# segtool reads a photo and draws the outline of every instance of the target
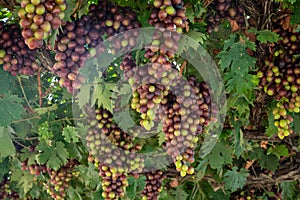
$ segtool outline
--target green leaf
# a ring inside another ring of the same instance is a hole
[[[23,190],[25,194],[29,191],[30,191],[33,186],[34,178],[34,176],[30,174],[25,174],[17,181],[19,181],[18,184]]]
[[[38,147],[38,148],[41,152],[39,155],[39,161],[41,164],[45,164],[46,163],[49,168],[56,170],[60,169],[59,168],[67,163],[67,159],[69,155],[67,150],[62,142],[56,142],[53,146],[49,146],[44,143],[39,144]]]
[[[136,179],[133,177],[129,177],[128,180],[129,185],[126,190],[127,196],[131,199],[136,199],[134,198],[138,195],[139,197],[139,193],[143,190],[146,185],[146,178],[145,176],[141,176],[137,179]]]
[[[253,43],[249,41],[245,41],[244,39],[240,38],[240,40],[236,42],[236,35],[232,33],[227,41],[226,39],[223,50],[216,57],[220,59],[219,63],[221,67],[222,70],[229,70],[241,76],[248,73],[250,68],[254,68],[256,61],[256,59],[248,54],[246,50],[248,48],[255,49],[254,43]]]
[[[10,168],[9,158],[7,156],[4,160],[0,161],[0,183],[2,180],[3,176],[9,172]]]
[[[0,95],[7,94],[8,94],[10,90],[9,89],[11,86],[12,88],[12,82],[15,81],[15,77],[11,76],[11,74],[3,70],[1,66],[0,71],[0,78],[1,76],[0,83]],[[1,50],[1,46],[0,48]]]
[[[201,44],[203,44],[205,39],[206,40],[207,40],[207,36],[203,33],[195,31],[196,30],[192,30],[187,33],[185,34]]]
[[[214,147],[211,152],[207,157],[209,163],[212,169],[219,169],[223,167],[223,165],[227,164],[231,164],[232,162],[232,150],[228,147],[225,146],[224,143],[217,143]]]
[[[160,147],[165,141],[165,133],[162,131],[161,130],[158,134],[158,143]]]
[[[268,155],[264,154],[264,152],[261,152],[257,155],[259,156],[258,161],[259,165],[263,168],[273,171],[274,171],[278,168],[279,164],[279,159],[276,155],[272,154]]]
[[[85,1],[81,4],[83,5],[80,9],[78,13],[78,14],[79,19],[82,15],[87,14],[89,6],[88,0],[83,0]]]
[[[268,154],[272,154],[271,153],[275,155],[279,158],[282,156],[287,157],[289,154],[288,148],[284,145],[277,145],[274,147],[272,147],[268,149]]]
[[[184,189],[183,187],[176,187],[176,190],[171,192],[172,195],[173,193],[173,198],[171,199],[176,200],[185,200],[187,199],[189,195],[188,194]]]
[[[51,142],[49,141],[53,138],[53,134],[50,130],[49,132],[49,125],[47,121],[43,123],[39,126],[38,130],[39,138],[44,141],[48,143]]]
[[[78,1],[76,0],[67,0],[67,8],[64,12],[65,14],[64,21],[72,21],[71,16],[72,15],[74,10],[76,7],[76,5]]]
[[[232,170],[228,170],[224,175],[225,188],[230,191],[233,192],[240,188],[243,188],[247,180],[248,175],[249,175],[247,170],[243,168],[238,172],[237,169],[238,169],[237,167],[233,167]]]
[[[90,97],[91,85],[87,84],[82,84],[82,85],[79,92],[76,97],[79,107],[82,108],[88,103],[90,102]]]
[[[285,200],[293,200],[295,199],[296,191],[296,181],[283,181],[280,183],[280,187],[282,190],[282,198]]]
[[[21,119],[21,114],[25,113],[24,112],[24,109],[22,105],[23,100],[17,97],[18,96],[10,95],[2,95],[4,96],[0,96],[0,114],[1,112],[0,119],[0,126],[2,126],[4,127],[11,124],[12,121]]]
[[[76,128],[72,126],[67,125],[67,126],[63,128],[62,135],[64,136],[64,140],[69,143],[73,142],[75,143],[79,142],[79,139],[80,137]]]
[[[261,42],[262,43],[267,44],[265,43],[271,42],[269,43],[277,42],[282,39],[278,34],[269,30],[263,30],[259,31],[254,29],[252,29],[248,31],[256,34],[257,34],[257,40]]]
[[[95,87],[94,92],[92,96],[92,100],[91,104],[94,105],[96,102],[97,101],[99,107],[101,106],[106,109],[112,113],[113,112],[114,102],[109,98],[111,98],[113,93],[113,89],[115,88],[115,84],[111,83],[104,83],[95,85]]]
[[[88,163],[88,166],[82,165],[78,166],[77,168],[80,172],[80,178],[86,186],[89,186],[96,187],[99,182],[99,178],[100,179],[95,167],[92,163]]]
[[[11,138],[7,129],[8,128],[0,127],[0,157],[4,158],[5,157],[14,155],[16,151],[15,148],[15,147],[12,142]]]
[[[74,189],[73,187],[68,187],[67,192],[68,197],[73,200],[82,200],[81,196],[78,191],[78,189]]]

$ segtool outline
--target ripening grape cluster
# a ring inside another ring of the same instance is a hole
[[[142,192],[142,200],[158,200],[159,194],[161,192],[162,186],[162,182],[166,177],[166,175],[160,170],[155,170],[157,171],[152,171],[145,173],[146,179],[146,185],[143,191]]]
[[[264,67],[257,72],[257,75],[260,79],[260,87],[264,89],[264,92],[270,96],[273,96],[278,102],[276,106],[273,111],[274,119],[274,124],[278,129],[278,136],[282,139],[287,136],[293,133],[291,125],[293,121],[291,113],[300,113],[300,92],[299,88],[300,84],[300,59],[293,56],[300,53],[299,43],[300,39],[300,34],[296,32],[293,32],[280,26],[276,31],[278,32],[283,39],[276,45],[272,49],[272,53],[266,61]]]
[[[78,163],[74,160],[69,160],[67,164],[59,169],[60,170],[47,169],[48,173],[50,177],[50,183],[44,185],[47,189],[47,193],[51,195],[52,198],[56,200],[60,200],[65,199],[66,193],[66,191],[69,185],[69,183],[72,178],[74,169]]]
[[[34,164],[28,165],[28,160],[29,159],[25,160],[21,163],[21,166],[23,171],[29,171],[29,173],[36,176],[40,176],[42,172],[43,173],[47,173],[47,167],[44,165]]]
[[[185,23],[187,18],[186,18],[184,6],[184,2],[181,0],[155,0],[153,4],[154,4],[155,9],[153,9],[150,15],[148,22],[155,27],[160,28],[165,28],[171,31],[175,31],[175,29],[178,33],[182,33],[186,25]]]
[[[106,199],[104,200],[116,199],[119,197],[123,197],[125,194],[125,189],[128,185],[127,177],[126,173],[122,172],[117,172],[115,169],[108,166],[104,164],[103,164],[99,166],[99,173],[102,178],[102,188],[103,190],[102,197]]]
[[[101,42],[103,41],[103,35],[106,34],[110,36],[129,30],[140,27],[135,15],[133,12],[126,8],[122,8],[105,1],[99,1],[97,5],[91,4],[88,13],[80,18],[71,22],[67,22],[62,28],[56,41],[54,49],[56,53],[55,58],[56,62],[53,67],[53,71],[61,78],[59,82],[62,87],[66,87],[69,92],[72,93],[74,89],[79,89],[81,85],[85,80],[83,76],[79,74],[79,69],[83,67],[85,62],[89,58],[102,53],[106,50]],[[111,37],[113,41],[109,51],[112,53],[117,53],[120,48],[123,52],[129,48],[135,46],[135,41],[139,31],[134,31],[123,35],[123,37]]]
[[[0,183],[0,199],[6,199],[17,200],[19,199],[19,195],[18,192],[12,191],[10,188],[9,183],[9,179],[5,177],[3,177],[2,181]]]
[[[115,199],[124,196],[125,187],[128,187],[127,179],[128,173],[140,173],[144,167],[144,161],[142,157],[136,154],[136,152],[142,149],[141,145],[133,143],[133,137],[122,130],[114,124],[112,115],[107,109],[86,106],[85,110],[88,117],[88,121],[90,125],[86,138],[87,145],[90,152],[89,161],[94,162],[94,166],[98,167],[100,176],[103,178],[102,186],[103,190],[102,196],[106,199]]]
[[[101,163],[108,165],[115,168],[120,172],[130,172],[140,170],[143,168],[143,159],[136,155],[136,151],[141,150],[141,145],[133,143],[133,137],[122,130],[113,122],[112,114],[108,110],[101,108],[96,108],[95,111],[93,107],[86,106],[85,110],[88,116],[89,116],[88,120],[90,127],[88,130],[88,133],[86,137],[87,145],[90,149],[91,154],[98,159],[102,158],[101,159]]]
[[[22,31],[22,35],[24,38],[26,43],[30,49],[41,48],[43,44],[43,40],[46,39],[53,30],[57,30],[62,24],[62,21],[64,17],[64,12],[67,7],[65,0],[21,0],[20,4],[21,6],[18,12],[18,16],[21,18],[20,23],[23,29]]]
[[[40,67],[36,59],[35,51],[28,48],[25,43],[21,35],[21,31],[18,25],[14,24],[6,24],[1,21],[0,24],[0,64],[3,64],[3,69],[9,72],[15,76],[18,74],[33,75]]]
[[[194,173],[194,169],[191,165],[194,161],[194,150],[198,141],[199,134],[203,133],[203,128],[208,125],[211,117],[212,108],[212,104],[210,96],[210,91],[208,85],[204,82],[197,82],[194,76],[189,77],[187,82],[179,84],[175,94],[173,98],[173,102],[166,107],[165,106],[166,116],[163,127],[163,131],[166,135],[165,147],[169,155],[173,158],[177,170],[183,176]]]
[[[206,20],[208,24],[207,27],[207,31],[210,35],[213,31],[217,32],[219,29],[219,24],[225,19],[235,20],[236,22],[239,26],[244,26],[245,24],[244,8],[240,5],[236,5],[238,1],[230,0],[214,0],[210,7],[214,9],[208,9],[211,11],[216,11],[208,13]]]

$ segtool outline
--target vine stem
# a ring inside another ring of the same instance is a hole
[[[29,100],[27,98],[24,88],[22,83],[21,78],[20,76],[17,76],[18,81],[23,95],[25,100],[28,105],[29,108],[32,112],[33,109],[30,104]]]
[[[39,106],[41,109],[42,105],[42,101],[43,95],[42,89],[41,78],[41,72],[42,68],[39,68],[38,73],[37,79],[38,81],[38,86],[39,100]]]
[[[26,149],[30,150],[30,148],[24,145],[18,141],[14,139],[13,142],[14,142],[20,146]]]
[[[180,75],[182,76],[184,69],[186,68],[187,62],[188,61],[184,60],[180,68]]]

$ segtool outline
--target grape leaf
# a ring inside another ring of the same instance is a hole
[[[78,188],[74,189],[73,187],[68,187],[67,192],[68,197],[73,200],[82,200],[81,195],[80,195],[78,190],[82,188]]]
[[[223,168],[221,167],[225,164],[231,164],[232,162],[232,156],[231,154],[232,150],[228,147],[227,147],[222,143],[217,143],[214,147],[211,152],[207,157],[209,163],[212,169],[216,169]]]
[[[78,93],[76,97],[79,107],[79,108],[83,108],[83,106],[85,106],[88,102],[89,104],[90,99],[90,95],[91,85],[87,84],[83,84],[81,87],[79,92]]]
[[[0,128],[0,157],[5,157],[14,155],[16,151],[9,134],[7,128],[1,127]]]
[[[63,137],[64,135],[64,140],[69,143],[71,143],[73,141],[75,143],[79,142],[79,139],[80,137],[76,128],[68,125],[69,126],[64,127],[62,133]]]
[[[141,191],[143,190],[146,185],[146,178],[145,176],[141,176],[137,179],[136,179],[133,177],[129,177],[128,180],[129,185],[126,190],[127,196],[131,199],[135,199],[136,195]]]
[[[1,182],[4,175],[9,172],[10,168],[9,158],[7,156],[4,160],[0,161],[0,182]]]
[[[259,151],[257,155],[258,158],[258,162],[261,167],[272,171],[275,171],[279,165],[279,158],[275,155],[274,154],[266,155],[263,151]]]
[[[171,191],[171,193],[173,196],[173,198],[171,199],[176,200],[185,200],[187,199],[189,195],[188,194],[184,189],[183,187],[176,187],[176,190]]]
[[[269,43],[277,42],[282,39],[278,34],[269,30],[264,30],[260,31],[253,29],[252,29],[248,31],[256,34],[257,34],[257,40],[261,42],[262,43],[267,44],[265,43],[271,42]]]
[[[24,109],[22,105],[22,99],[18,98],[17,96],[11,95],[6,95],[4,96],[0,96],[0,114],[1,112],[0,119],[0,126],[2,126],[4,127],[8,125],[14,120],[22,119],[21,118],[21,114],[25,113],[24,112]]]
[[[248,54],[246,50],[248,48],[253,49],[254,51],[255,47],[254,43],[240,39],[240,41],[236,42],[236,35],[232,33],[227,41],[226,39],[223,49],[216,57],[220,59],[219,64],[222,70],[229,70],[236,73],[236,74],[242,76],[240,75],[247,74],[249,71],[250,67],[254,67],[256,62],[256,59]]]
[[[192,30],[187,33],[185,34],[201,44],[203,44],[205,39],[206,41],[207,39],[207,38],[205,34],[200,32],[194,31],[196,30]]]
[[[296,191],[296,182],[294,181],[283,181],[280,183],[280,187],[282,190],[282,198],[286,200],[293,200],[295,199]]]
[[[158,134],[158,143],[160,147],[165,141],[165,133],[162,131],[161,130]]]
[[[243,168],[238,172],[237,169],[238,169],[237,167],[233,167],[232,170],[228,170],[224,175],[225,188],[231,191],[232,192],[236,191],[239,188],[243,188],[247,180],[248,175],[249,175],[247,170]]]
[[[112,92],[115,87],[115,84],[110,83],[106,83],[102,82],[102,84],[99,84],[95,85],[95,88],[92,96],[92,100],[91,104],[94,105],[98,99],[98,104],[99,108],[101,106],[106,109],[112,113],[113,112],[114,102],[110,99],[112,96],[113,92]]]
[[[64,21],[69,21],[73,20],[71,18],[71,16],[76,8],[76,4],[79,2],[76,0],[67,0],[67,7],[65,11],[64,12],[65,14]]]
[[[15,77],[11,76],[12,75],[2,69],[2,66],[0,69],[0,78],[1,76],[0,83],[0,95],[4,94],[8,94],[10,90],[8,89],[10,88],[13,81],[14,81]]]
[[[38,146],[38,149],[42,152],[39,154],[39,158],[38,158],[40,163],[43,164],[47,163],[47,167],[52,168],[50,169],[58,170],[59,168],[67,163],[67,159],[69,155],[67,150],[62,142],[56,142],[53,146],[49,146],[44,143],[40,143]]]
[[[86,186],[90,185],[88,186],[96,187],[99,182],[99,178],[98,173],[95,169],[95,167],[92,163],[88,163],[88,166],[81,165],[76,168],[76,169],[80,171],[80,177],[83,181]]]
[[[257,77],[257,76],[249,74],[239,74],[235,72],[229,71],[231,72],[226,72],[224,75],[224,79],[226,82],[226,91],[230,92],[234,92],[240,94],[247,94],[252,93],[253,89],[258,85],[259,81]]]
[[[268,154],[273,153],[275,155],[279,158],[282,156],[287,157],[289,154],[287,147],[284,145],[277,145],[274,147],[272,147],[268,149]]]
[[[22,188],[25,194],[33,187],[34,177],[33,175],[29,174],[24,174],[18,181],[18,185]]]

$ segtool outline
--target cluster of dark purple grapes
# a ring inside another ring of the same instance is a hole
[[[62,21],[65,15],[63,11],[65,11],[67,7],[65,0],[20,0],[21,7],[18,12],[18,16],[21,18],[20,23],[23,29],[22,31],[22,35],[24,38],[26,43],[30,49],[41,48],[43,44],[43,40],[47,38],[50,33],[54,30],[56,30],[62,25]]]
[[[0,24],[0,65],[3,64],[3,69],[9,72],[14,76],[18,74],[33,75],[40,67],[36,60],[35,50],[30,50],[26,45],[21,35],[21,31],[18,25],[14,24],[6,24],[1,21]]]
[[[166,177],[166,175],[160,170],[155,171],[148,172],[144,175],[146,176],[146,185],[143,191],[142,192],[142,200],[158,200],[159,194],[161,192],[162,188],[162,182]]]
[[[212,4],[210,6],[211,9],[207,9],[210,11],[207,16],[206,20],[208,25],[207,26],[207,31],[210,35],[213,31],[217,32],[219,29],[219,24],[220,24],[222,20],[227,19],[235,20],[240,27],[241,25],[241,27],[245,25],[245,21],[244,10],[242,6],[241,5],[237,5],[235,4],[236,2],[232,0],[214,0]]]
[[[186,18],[184,6],[184,2],[181,0],[154,0],[154,5],[155,9],[153,9],[150,15],[148,22],[152,25],[158,28],[165,28],[171,31],[175,31],[175,29],[178,33],[182,33],[186,25],[185,23],[187,18]]]
[[[40,176],[42,172],[43,173],[47,173],[47,167],[44,165],[34,164],[28,165],[28,160],[26,160],[22,162],[21,165],[23,171],[29,171],[30,173],[31,174],[36,176]]]
[[[9,184],[9,179],[8,179],[5,177],[3,177],[2,181],[0,183],[0,199],[5,199],[18,200],[19,198],[19,194],[16,192],[11,190]]]
[[[126,81],[130,79],[130,77],[133,77],[135,72],[134,71],[133,69],[136,67],[136,63],[131,54],[127,54],[125,55],[124,56],[122,62],[120,64],[120,68],[124,73],[124,78]]]
[[[265,61],[265,65],[257,73],[257,75],[260,79],[260,87],[264,89],[264,92],[270,96],[274,96],[278,102],[276,106],[273,110],[274,120],[274,125],[278,127],[278,135],[281,139],[289,135],[293,132],[291,126],[293,121],[292,117],[290,113],[300,113],[300,65],[299,63],[300,59],[294,56],[300,54],[300,49],[298,44],[300,40],[300,33],[292,32],[282,29],[276,29],[283,39],[279,43],[279,44],[272,47],[272,51],[270,57]]]
[[[56,62],[53,67],[53,71],[61,78],[59,82],[61,86],[66,87],[71,94],[74,89],[79,89],[81,85],[85,80],[84,76],[79,75],[79,69],[83,67],[85,62],[89,58],[107,51],[102,43],[104,34],[111,36],[121,32],[140,27],[140,24],[137,22],[135,14],[128,9],[116,6],[106,1],[99,1],[97,5],[90,5],[88,14],[83,16],[79,19],[66,23],[59,35],[56,42],[55,47],[56,54],[55,58]],[[135,45],[135,41],[139,31],[131,31],[133,32],[123,34],[122,37],[110,37],[113,41],[109,52],[113,54],[118,52],[119,48],[125,51],[129,48]]]
[[[60,200],[65,199],[66,193],[66,191],[69,185],[69,183],[72,178],[74,169],[78,163],[74,160],[70,160],[67,164],[58,170],[47,169],[48,173],[50,177],[50,182],[49,184],[45,184],[46,189],[47,187],[47,192],[52,198],[56,200]]]

